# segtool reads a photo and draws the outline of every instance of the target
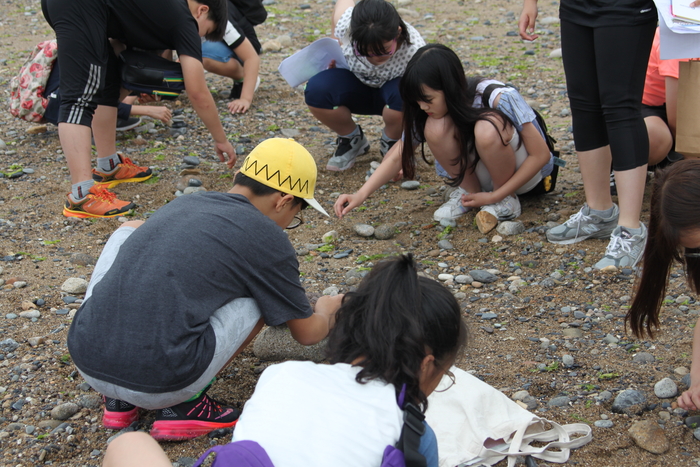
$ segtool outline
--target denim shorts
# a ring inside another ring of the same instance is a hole
[[[211,59],[219,62],[226,63],[232,58],[234,58],[242,63],[238,56],[222,41],[217,42],[205,41],[202,44],[202,57]]]

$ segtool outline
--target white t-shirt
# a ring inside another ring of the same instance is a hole
[[[267,452],[275,467],[380,467],[385,447],[398,441],[403,423],[402,412],[397,404],[394,386],[376,380],[363,384],[356,383],[355,377],[361,368],[345,364],[329,365],[290,361],[268,367],[261,376],[251,399],[246,403],[241,417],[235,428],[233,441],[250,440],[258,442]]]
[[[426,44],[424,40],[415,28],[406,23],[411,45],[403,44],[395,52],[388,61],[380,65],[373,65],[368,62],[366,57],[356,57],[350,34],[350,26],[353,7],[349,7],[342,15],[335,26],[335,36],[340,40],[343,53],[350,69],[362,83],[370,87],[379,88],[389,81],[403,76],[408,63],[417,50]]]

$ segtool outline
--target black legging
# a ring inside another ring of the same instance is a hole
[[[612,27],[587,27],[561,20],[561,33],[563,60],[572,115],[576,151],[587,151],[610,145],[614,171],[630,170],[648,163],[649,150],[648,134],[640,111],[648,59],[656,27],[656,21],[634,26]]]

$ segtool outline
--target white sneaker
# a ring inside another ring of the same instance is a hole
[[[469,194],[463,188],[459,187],[449,195],[449,200],[437,209],[434,214],[434,220],[438,222],[445,220],[455,220],[464,215],[469,209],[469,208],[463,206],[461,202],[462,196]]]
[[[500,221],[510,220],[519,217],[521,214],[521,206],[517,195],[513,194],[506,197],[504,199],[497,203],[482,206],[480,210],[490,213]]]
[[[602,269],[607,266],[614,266],[619,269],[624,268],[633,268],[639,261],[642,258],[647,238],[647,231],[645,225],[640,223],[641,229],[641,233],[634,235],[626,228],[618,225],[613,231],[610,237],[610,241],[607,247],[605,256],[593,266],[597,269]]]

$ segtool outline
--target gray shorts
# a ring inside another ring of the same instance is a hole
[[[98,392],[108,397],[124,401],[145,409],[152,410],[170,407],[191,399],[205,387],[226,364],[245,341],[261,318],[260,312],[255,301],[251,298],[240,298],[232,301],[215,311],[210,320],[216,338],[215,353],[209,365],[198,379],[188,387],[172,392],[156,394],[135,391],[91,377],[77,368],[87,383]],[[134,227],[121,227],[114,232],[105,246],[96,264],[85,297],[85,301],[91,296],[93,288],[104,276],[111,266],[122,244],[134,231]]]

